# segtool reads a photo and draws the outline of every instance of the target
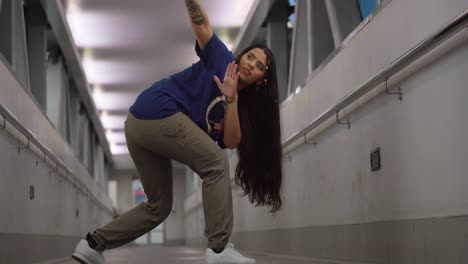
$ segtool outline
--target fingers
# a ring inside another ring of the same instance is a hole
[[[237,72],[237,68],[238,66],[235,62],[234,60],[232,70],[232,77],[235,78]]]
[[[231,62],[227,65],[225,75],[225,79],[227,76],[228,78],[230,74],[230,70],[231,64],[232,62]]]
[[[233,77],[235,77],[237,75],[238,71],[238,64],[234,62],[233,71]]]
[[[227,74],[229,78],[233,78],[233,74],[232,73],[234,65],[234,62],[230,62],[228,65],[227,70],[228,68],[228,72]]]
[[[234,79],[235,86],[237,89],[237,85],[240,74],[240,72],[237,72]]]
[[[231,62],[229,65],[229,71],[230,69],[229,76],[231,79],[233,77],[232,72],[232,70],[234,66],[234,62]]]
[[[215,75],[214,78],[214,80],[220,89],[222,86],[222,84],[218,77]]]
[[[227,65],[225,76],[226,77],[233,78],[231,79],[235,78],[237,71],[237,66],[238,66],[234,60]]]

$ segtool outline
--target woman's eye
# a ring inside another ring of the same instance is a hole
[[[253,59],[253,56],[249,54],[247,57],[250,61],[251,60]]]
[[[257,67],[260,71],[264,71],[264,69],[262,65],[258,64]]]

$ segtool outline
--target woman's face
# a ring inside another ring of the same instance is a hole
[[[240,59],[238,69],[240,73],[239,80],[248,85],[255,84],[261,84],[264,80],[264,75],[267,69],[266,63],[267,57],[263,50],[259,48],[254,48],[249,51],[243,55]]]

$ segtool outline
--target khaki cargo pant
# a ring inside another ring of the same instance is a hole
[[[180,112],[164,119],[156,120],[140,120],[129,114],[125,123],[125,133],[129,151],[138,171],[148,201],[140,204],[116,218],[106,225],[90,234],[98,243],[98,250],[110,249],[118,247],[134,240],[152,230],[166,219],[172,210],[173,193],[171,160],[175,160],[187,165],[202,178],[202,193],[205,222],[204,234],[208,239],[208,247],[213,248],[225,247],[232,232],[233,219],[232,196],[229,173],[229,164],[225,152],[201,129],[189,118],[184,113]]]

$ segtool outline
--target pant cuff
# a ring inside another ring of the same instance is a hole
[[[95,247],[93,249],[97,251],[102,252],[106,249],[103,243],[102,244],[102,240],[97,236],[95,232],[91,233],[89,233],[90,236],[96,243]]]
[[[208,246],[208,248],[224,248],[227,244],[229,242],[225,241],[227,242],[215,242],[209,241]]]

